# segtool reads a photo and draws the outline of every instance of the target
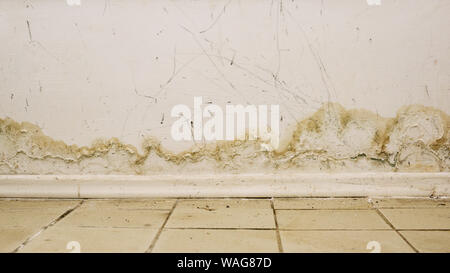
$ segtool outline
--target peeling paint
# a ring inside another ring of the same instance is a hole
[[[424,172],[450,172],[450,117],[442,111],[431,107],[413,105],[402,107],[394,118],[385,118],[364,109],[346,109],[338,104],[331,103],[324,105],[314,114],[298,123],[291,137],[283,142],[277,151],[268,151],[263,149],[260,140],[226,141],[198,144],[183,152],[175,153],[166,149],[154,138],[148,137],[142,142],[143,153],[139,153],[136,147],[121,142],[116,138],[97,140],[90,146],[69,145],[45,135],[39,127],[27,122],[19,123],[9,118],[0,119],[0,174],[145,174],[245,172],[313,172],[318,171],[341,172],[379,171]]]

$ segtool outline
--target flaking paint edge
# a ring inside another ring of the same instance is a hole
[[[91,146],[69,145],[45,135],[39,127],[27,122],[19,123],[9,118],[0,119],[0,174],[114,174],[141,175],[189,173],[248,173],[325,172],[450,172],[450,117],[439,109],[417,105],[403,106],[394,118],[386,118],[364,109],[346,109],[337,103],[329,103],[323,105],[316,113],[298,123],[291,137],[282,142],[278,150],[270,151],[263,149],[259,140],[226,141],[198,144],[180,153],[175,153],[164,148],[155,138],[149,137],[144,139],[142,145],[143,153],[139,153],[136,147],[123,143],[116,138],[95,140]]]

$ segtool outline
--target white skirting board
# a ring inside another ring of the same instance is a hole
[[[281,174],[191,175],[155,175],[151,176],[119,175],[0,175],[0,197],[19,198],[161,198],[166,197],[173,198],[177,197],[190,198],[215,197],[342,197],[365,196],[426,197],[432,196],[439,197],[450,197],[450,173],[337,173],[333,174],[323,173]]]

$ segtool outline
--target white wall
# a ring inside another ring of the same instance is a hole
[[[181,150],[193,144],[174,142],[170,136],[170,128],[174,120],[170,115],[171,106],[180,103],[192,105],[194,96],[203,96],[203,100],[218,104],[280,104],[282,134],[288,135],[296,123],[317,110],[325,101],[338,102],[346,108],[363,108],[385,117],[394,117],[400,107],[412,104],[430,106],[450,113],[450,0],[381,0],[381,6],[369,6],[365,0],[327,0],[287,1],[265,0],[196,0],[154,1],[138,0],[81,0],[81,6],[70,6],[63,0],[20,1],[0,0],[0,116],[33,123],[41,127],[45,134],[68,144],[88,145],[97,138],[117,137],[123,142],[139,147],[145,136],[155,136],[170,150]]]

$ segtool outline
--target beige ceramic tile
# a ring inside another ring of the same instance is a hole
[[[371,206],[367,199],[368,198],[274,198],[274,205],[275,209],[367,209],[371,208]]]
[[[450,208],[450,199],[441,199],[419,198],[386,198],[388,199],[373,198],[372,201],[374,207],[381,208]]]
[[[176,200],[174,199],[115,199],[113,200],[88,200],[83,203],[82,207],[85,207],[101,209],[105,208],[110,209],[121,209],[136,210],[143,209],[141,210],[148,209],[157,209],[168,210],[172,209],[173,205]]]
[[[278,252],[278,245],[275,231],[271,230],[200,230],[184,229],[182,230],[164,230],[161,234],[154,248],[153,252],[240,252]]]
[[[28,210],[32,209],[46,211],[55,210],[60,212],[61,214],[68,210],[73,208],[81,202],[78,200],[58,200],[36,199],[20,199],[16,200],[8,199],[0,199],[0,211],[19,210]]]
[[[74,211],[57,223],[59,227],[65,226],[78,227],[116,227],[155,228],[159,228],[165,220],[168,215],[169,211],[159,210],[136,210],[104,209],[99,209],[86,207],[84,208],[80,207]]]
[[[23,227],[32,228],[43,227],[49,224],[56,219],[61,216],[60,212],[56,210],[46,210],[38,211],[33,209],[31,210],[0,210],[0,228],[11,227]]]
[[[183,200],[179,200],[178,205],[177,203],[177,208],[190,209],[220,209],[224,208],[239,209],[241,208],[246,209],[271,209],[271,201],[268,199],[187,199]]]
[[[276,211],[278,223],[280,229],[391,229],[380,216],[373,210],[278,210]]]
[[[38,228],[33,229],[31,228],[0,228],[0,252],[11,252],[13,251],[23,243],[27,239],[37,232],[38,232]]]
[[[384,231],[281,231],[280,234],[284,252],[349,252],[366,253],[378,250],[381,252],[414,252],[402,238],[394,231],[389,231]],[[370,244],[368,250],[367,248],[370,241],[375,241]],[[374,248],[370,246],[374,244]]]
[[[380,210],[385,216],[393,225],[396,229],[450,229],[450,208],[447,209],[433,208],[426,209],[422,208],[416,209],[382,209]]]
[[[46,230],[23,247],[19,252],[71,252],[72,247],[68,248],[68,243],[73,241],[79,243],[80,248],[80,252],[145,252],[150,245],[158,230],[156,229],[117,228],[88,228],[66,227],[62,228],[54,226]]]
[[[167,222],[166,227],[175,228],[275,228],[275,224],[273,214],[269,200],[219,200],[192,200],[180,201]]]
[[[420,252],[430,252],[435,253],[439,252],[440,253],[444,252],[446,253],[450,253],[450,231],[401,231],[400,233]]]

